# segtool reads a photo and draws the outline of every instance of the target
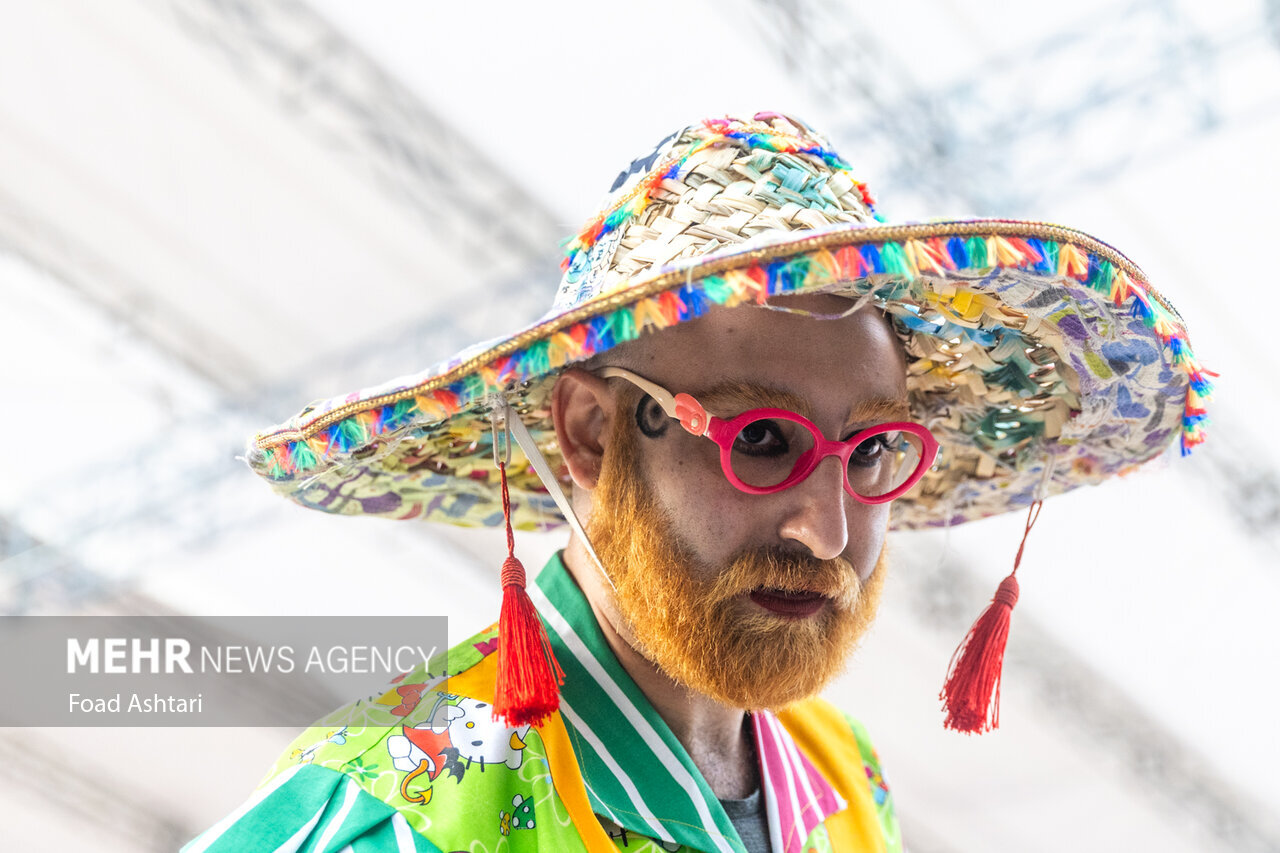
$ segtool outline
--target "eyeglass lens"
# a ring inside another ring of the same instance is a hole
[[[730,452],[730,465],[735,475],[746,484],[759,488],[770,488],[783,482],[797,469],[807,465],[815,447],[815,437],[803,424],[781,418],[761,418],[748,423],[737,434]],[[850,455],[847,471],[849,485],[860,497],[878,497],[891,492],[913,475],[923,456],[923,443],[917,435],[901,431],[885,430],[864,437]]]

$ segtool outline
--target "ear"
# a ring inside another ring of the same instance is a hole
[[[564,371],[557,380],[552,392],[552,417],[559,446],[572,480],[578,487],[588,490],[595,488],[600,472],[605,443],[613,412],[613,399],[606,380],[577,367]]]

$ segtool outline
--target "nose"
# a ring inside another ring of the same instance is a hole
[[[841,460],[837,457],[828,457],[820,462],[804,481],[781,493],[793,502],[779,529],[781,538],[803,545],[815,558],[826,560],[841,556],[848,546],[849,536],[848,501],[852,500],[844,490],[844,474]]]

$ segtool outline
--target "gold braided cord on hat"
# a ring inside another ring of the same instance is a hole
[[[964,220],[960,221],[868,226],[864,229],[801,237],[793,242],[709,260],[695,268],[671,270],[631,284],[627,284],[525,330],[413,386],[335,406],[298,427],[278,429],[256,435],[252,443],[261,450],[310,438],[357,413],[422,396],[449,386],[502,359],[518,353],[591,319],[638,303],[687,284],[719,275],[747,265],[759,265],[825,250],[830,251],[849,246],[877,246],[889,243],[905,244],[934,237],[969,236],[984,238],[1033,237],[1066,245],[1085,258],[1091,254],[1105,260],[1139,284],[1145,283],[1145,276],[1133,262],[1112,247],[1080,231],[1048,223],[995,220]],[[1174,308],[1152,289],[1145,293],[1182,327],[1181,319]],[[448,402],[426,403],[447,418]],[[911,267],[910,276],[926,275],[931,271]]]

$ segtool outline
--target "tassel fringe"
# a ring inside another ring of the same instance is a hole
[[[1016,577],[1028,536],[1039,515],[1042,502],[1038,500],[1030,504],[1027,520],[1012,572],[1001,582],[990,604],[974,624],[952,657],[944,686],[940,694],[946,713],[944,727],[967,734],[984,733],[998,728],[1001,678],[1012,610],[1018,601],[1019,587]]]
[[[564,674],[555,657],[546,631],[526,589],[526,575],[523,565],[514,555],[514,538],[510,515],[510,502],[505,463],[500,461],[501,486],[508,552],[501,574],[503,597],[499,622],[497,676],[493,714],[511,727],[540,724],[559,708],[559,686],[563,684]]]
[[[1018,600],[1019,588],[1015,576],[1011,574],[1002,581],[990,604],[974,624],[953,656],[941,695],[947,715],[944,724],[946,728],[968,734],[988,732],[999,727],[1000,680],[1012,609]]]

